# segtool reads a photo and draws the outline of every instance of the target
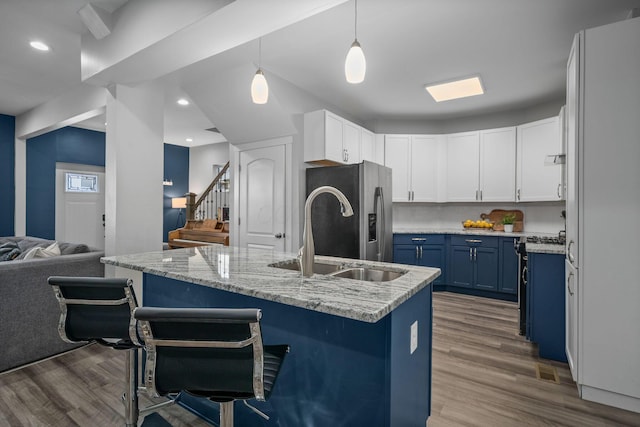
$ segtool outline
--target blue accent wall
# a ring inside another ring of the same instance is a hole
[[[71,127],[66,127],[61,129],[27,140],[26,149],[26,163],[27,167],[26,186],[26,231],[27,235],[49,239],[55,239],[55,186],[56,162],[83,164],[105,167],[105,133],[101,132]]]
[[[177,228],[184,226],[186,217],[184,208],[179,219],[180,213],[178,210],[171,207],[171,199],[175,197],[183,197],[189,190],[189,148],[170,144],[164,144],[164,179],[172,180],[173,186],[164,186],[163,209],[163,242],[168,241],[168,232]]]
[[[10,236],[14,235],[15,204],[15,117],[0,114],[0,184],[0,224],[0,236]]]

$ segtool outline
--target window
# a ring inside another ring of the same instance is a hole
[[[98,176],[91,174],[85,174],[71,173],[67,172],[65,175],[65,180],[66,184],[65,189],[66,192],[84,192],[95,193],[99,192],[98,183]]]

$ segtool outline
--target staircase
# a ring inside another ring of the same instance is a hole
[[[218,171],[217,175],[199,198],[195,200],[196,195],[193,193],[188,193],[186,207],[187,220],[196,220],[215,219],[219,222],[228,222],[229,218],[229,180],[228,175],[229,161],[224,166],[218,167]]]
[[[229,246],[229,180],[228,175],[229,161],[223,166],[218,168],[218,174],[200,197],[196,201],[196,194],[192,193],[186,194],[186,211],[187,221],[184,227],[169,232],[168,241],[169,248],[193,247],[217,243]]]

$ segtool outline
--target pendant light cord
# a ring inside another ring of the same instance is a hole
[[[358,14],[357,5],[357,0],[355,0],[355,5],[354,24],[354,39],[357,40],[357,12]]]
[[[259,62],[258,67],[260,70],[261,66],[261,42],[262,38],[260,36],[259,41]]]

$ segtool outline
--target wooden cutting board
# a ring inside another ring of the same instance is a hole
[[[523,232],[524,215],[521,210],[509,210],[495,209],[487,214],[483,213],[480,215],[481,219],[485,219],[495,224],[493,230],[500,231],[504,230],[504,227],[502,223],[502,220],[505,215],[511,213],[515,214],[514,231]]]

